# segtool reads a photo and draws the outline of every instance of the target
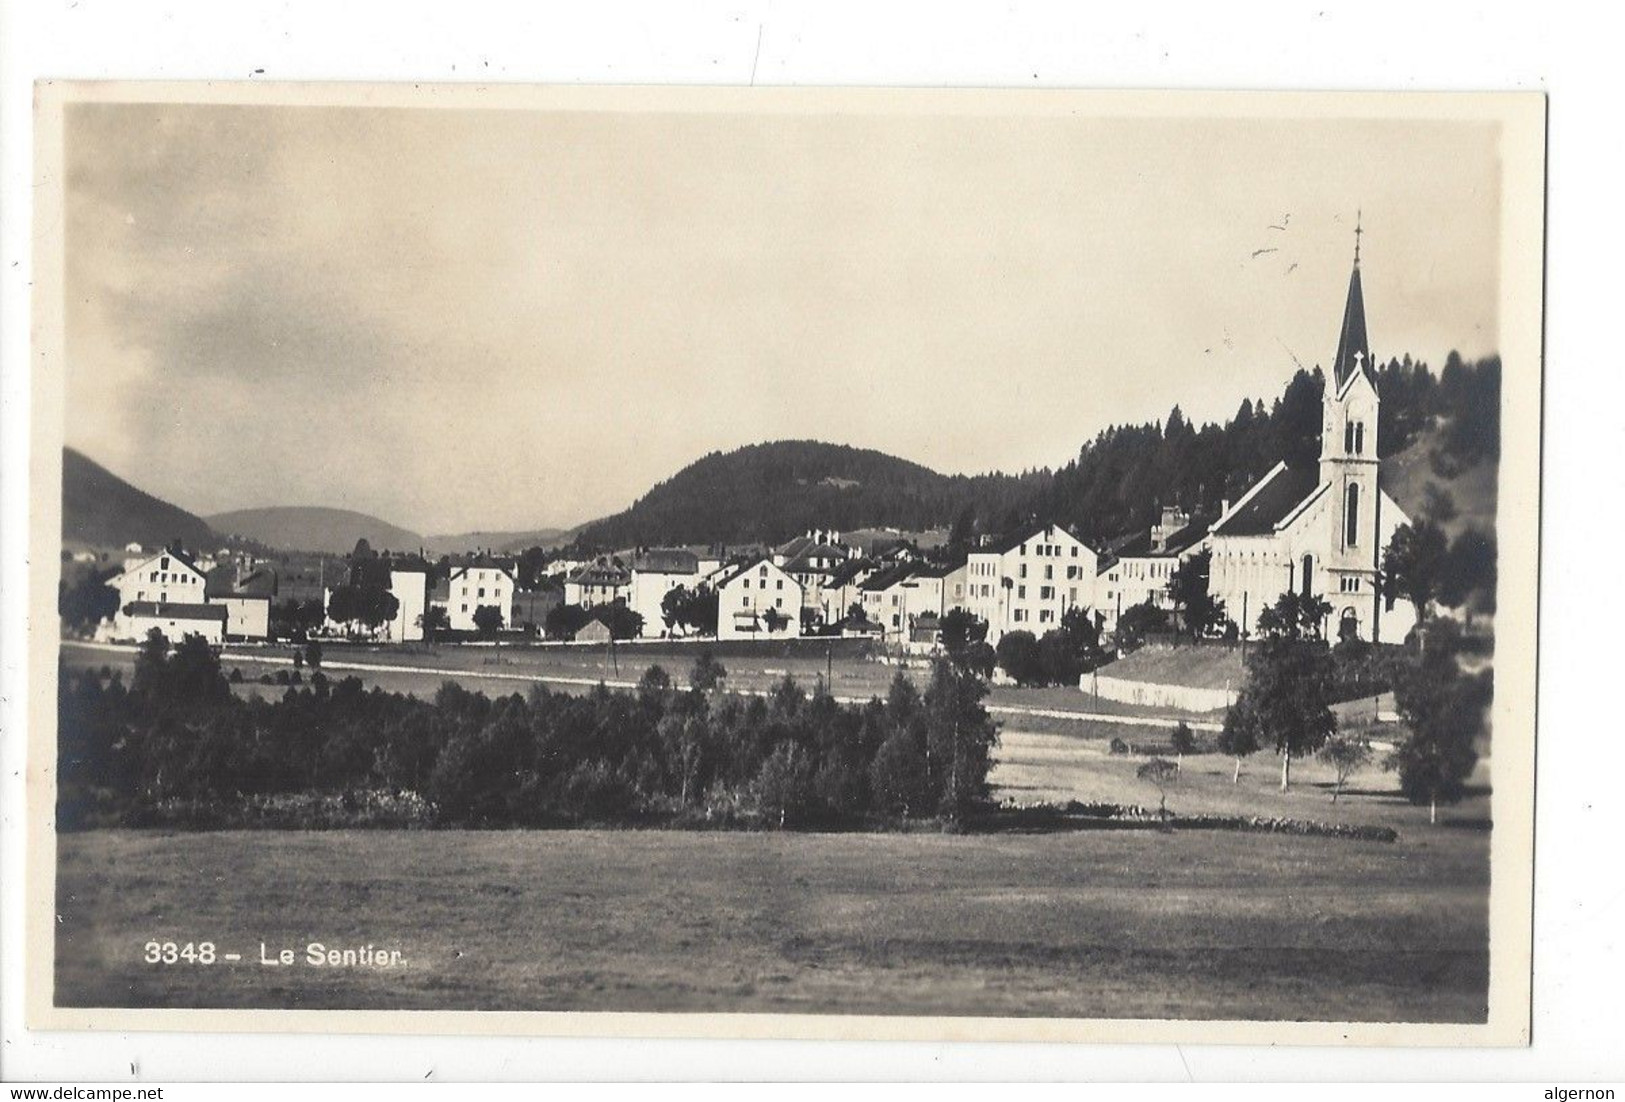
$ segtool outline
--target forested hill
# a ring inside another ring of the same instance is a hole
[[[913,529],[953,527],[955,536],[1007,532],[1031,520],[1060,522],[1096,543],[1150,525],[1164,503],[1212,517],[1279,461],[1313,463],[1318,459],[1324,379],[1319,369],[1298,372],[1273,402],[1245,399],[1225,424],[1192,425],[1176,406],[1164,422],[1109,427],[1087,442],[1065,466],[1016,475],[949,476],[880,452],[809,441],[780,441],[708,455],[652,489],[626,511],[580,528],[577,542],[582,548],[605,549],[673,543],[779,541],[812,528],[849,529],[874,525]],[[1393,456],[1427,433],[1434,463],[1462,470],[1498,453],[1500,360],[1495,358],[1469,364],[1452,354],[1441,373],[1407,359],[1391,361],[1378,370],[1380,456]]]
[[[876,451],[812,441],[777,441],[707,455],[656,486],[624,512],[583,526],[576,536],[582,546],[607,548],[643,545],[721,542],[780,541],[816,527],[843,530],[884,525],[906,528],[926,528],[950,521],[967,502],[1027,488],[1029,494],[1048,473],[1024,479],[1001,475],[982,477],[946,476],[917,464]]]
[[[63,495],[62,534],[64,542],[107,547],[121,547],[132,540],[148,547],[160,547],[177,540],[194,547],[215,541],[214,535],[204,520],[181,508],[134,487],[72,447],[63,448]]]

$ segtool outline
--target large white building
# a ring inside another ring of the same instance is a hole
[[[1326,637],[1335,640],[1351,634],[1376,642],[1400,642],[1415,624],[1415,612],[1406,600],[1391,601],[1379,592],[1381,555],[1396,529],[1410,520],[1381,485],[1378,455],[1378,396],[1368,343],[1357,246],[1335,361],[1324,393],[1321,452],[1318,464],[1292,468],[1282,461],[1216,520],[1211,535],[1210,593],[1225,602],[1227,614],[1246,634],[1255,631],[1259,612],[1290,590],[1322,597],[1332,605],[1331,622],[1323,626]]]
[[[480,606],[492,605],[501,610],[503,627],[510,625],[516,581],[511,566],[489,556],[481,555],[468,563],[452,568],[447,578],[445,604],[449,628],[455,631],[477,631],[474,615]]]
[[[970,551],[965,567],[963,607],[988,623],[988,642],[994,644],[1007,632],[1021,630],[1040,636],[1059,626],[1062,615],[1074,607],[1095,609],[1099,557],[1095,550],[1060,525],[1033,525],[1005,539]]]
[[[746,561],[721,575],[717,583],[718,603],[718,639],[776,639],[800,637],[802,596],[799,583],[768,557]]]
[[[671,591],[680,587],[697,588],[700,576],[700,560],[694,552],[680,548],[649,549],[635,556],[626,593],[627,606],[642,617],[641,637],[659,637],[668,633],[663,614],[663,602]],[[580,589],[583,585],[579,581],[575,584]]]
[[[159,628],[171,642],[178,642],[186,634],[198,634],[215,644],[223,641],[228,613],[223,606],[209,606],[207,598],[207,577],[190,556],[182,552],[166,550],[126,561],[125,571],[107,580],[106,584],[117,591],[119,607],[114,614],[108,638],[119,640],[141,640],[153,626]]]

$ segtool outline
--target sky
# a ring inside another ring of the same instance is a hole
[[[1062,465],[1106,425],[1163,419],[1175,403],[1196,422],[1228,419],[1244,397],[1274,399],[1298,365],[1328,364],[1335,349],[1360,211],[1363,286],[1373,353],[1441,363],[1452,348],[1471,358],[1497,351],[1499,131],[1470,121],[871,114],[662,113],[79,103],[65,114],[67,441],[141,488],[200,514],[277,504],[357,509],[424,534],[573,525],[619,509],[705,453],[772,439],[817,439],[879,449],[951,474]]]

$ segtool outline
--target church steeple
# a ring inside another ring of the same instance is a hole
[[[1333,364],[1333,385],[1338,391],[1355,371],[1370,364],[1370,359],[1360,275],[1360,240],[1363,229],[1357,217],[1355,252],[1346,305],[1336,354]]]

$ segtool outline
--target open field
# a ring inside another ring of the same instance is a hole
[[[1260,753],[1232,785],[1230,758],[1191,754],[1167,798],[1173,812],[1276,816],[1395,827],[1395,844],[1245,833],[1129,831],[973,834],[805,834],[642,831],[85,832],[59,836],[57,986],[62,1005],[750,1011],[1450,1021],[1483,1020],[1487,987],[1488,795],[1447,810],[1438,828],[1394,793],[1394,777],[1374,768],[1356,776],[1335,807],[1320,763],[1296,764],[1292,792],[1277,792],[1277,759]],[[1158,791],[1133,776],[1142,758],[1108,754],[1108,735],[1161,742],[1168,725],[1128,727],[1138,716],[1066,721],[1008,711],[991,780],[1006,803],[1102,802],[1156,806]],[[432,659],[467,664],[455,677],[470,687],[508,693],[561,667],[485,665],[489,650],[445,647]],[[392,969],[313,967],[302,962],[309,942],[400,950],[404,960]],[[208,941],[244,959],[210,966],[143,964],[142,945],[152,940]],[[427,694],[446,678],[403,664],[415,656],[397,653],[360,676],[385,687]],[[64,645],[71,662],[129,667],[128,653]],[[1067,690],[1007,690],[1046,712],[1067,704]],[[260,944],[295,950],[293,966],[260,965]],[[784,676],[736,658],[737,680]],[[281,693],[253,683],[238,691]]]
[[[1487,834],[1442,829],[1413,833],[1394,845],[1245,834],[1126,832],[1026,835],[810,835],[609,831],[241,833],[95,832],[60,837],[56,985],[60,1005],[822,1012],[1439,1021],[1482,1021],[1486,1011]],[[315,967],[303,963],[308,942],[401,950],[403,962],[392,969]],[[243,961],[206,966],[142,964],[146,940],[210,941]],[[296,965],[259,964],[261,946],[295,949]]]

